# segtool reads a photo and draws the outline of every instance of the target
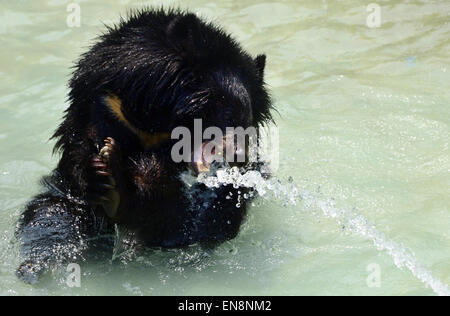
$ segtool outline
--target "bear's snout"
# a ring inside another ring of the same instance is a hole
[[[213,164],[220,167],[235,167],[233,166],[242,167],[248,162],[248,141],[241,141],[235,135],[231,134],[218,139],[219,140],[213,139],[214,140],[204,142],[193,151],[192,156],[192,167],[196,173],[209,172]]]

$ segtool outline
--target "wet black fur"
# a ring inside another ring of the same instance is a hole
[[[113,234],[115,225],[97,208],[90,206],[87,200],[90,178],[88,165],[101,148],[106,137],[113,137],[120,146],[120,165],[113,170],[121,188],[121,207],[128,211],[121,224],[136,233],[136,238],[150,246],[177,247],[199,242],[222,241],[236,236],[245,213],[245,202],[237,209],[236,190],[230,187],[212,190],[198,184],[189,195],[179,179],[180,172],[187,170],[185,164],[175,164],[170,157],[172,140],[147,150],[143,149],[137,137],[111,114],[105,105],[104,97],[113,92],[123,101],[122,109],[128,120],[135,126],[150,133],[171,131],[176,125],[192,128],[193,118],[203,118],[203,128],[210,126],[258,126],[270,120],[271,102],[262,82],[266,56],[251,57],[228,35],[215,26],[201,21],[195,15],[175,10],[157,10],[147,9],[134,13],[101,36],[98,41],[78,62],[70,82],[69,105],[64,120],[53,137],[57,140],[55,151],[62,154],[55,172],[44,180],[45,192],[32,200],[27,206],[19,223],[18,234],[25,260],[17,274],[26,281],[34,283],[39,273],[56,263],[81,260],[97,236]],[[232,199],[224,198],[230,191],[235,193]]]

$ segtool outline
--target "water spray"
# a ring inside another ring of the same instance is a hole
[[[279,179],[273,177],[269,179],[265,179],[259,171],[252,170],[244,173],[240,173],[238,168],[217,169],[215,176],[208,173],[200,174],[197,179],[198,182],[202,183],[208,187],[215,188],[226,185],[231,185],[236,188],[242,187],[254,189],[260,197],[266,198],[270,196],[276,200],[282,200],[288,205],[296,205],[301,201],[307,209],[318,209],[325,217],[333,219],[351,233],[361,236],[372,241],[378,251],[384,251],[391,256],[396,266],[400,269],[406,268],[418,279],[440,296],[450,296],[450,291],[448,286],[436,277],[424,266],[418,261],[414,254],[407,250],[405,246],[400,243],[396,243],[383,233],[378,230],[375,225],[368,220],[356,208],[352,210],[337,208],[333,199],[324,199],[306,190],[300,191],[290,177],[287,184],[283,184]]]

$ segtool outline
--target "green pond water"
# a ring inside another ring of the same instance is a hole
[[[379,28],[373,26],[367,6],[372,1],[246,1],[74,1],[81,7],[81,26],[67,26],[67,7],[72,1],[54,0],[0,1],[0,295],[335,295],[448,295],[450,282],[450,1],[378,1],[381,11]],[[55,167],[58,157],[51,154],[53,142],[48,140],[63,115],[71,64],[104,29],[103,23],[111,24],[129,9],[155,4],[188,8],[199,15],[224,27],[253,55],[267,53],[266,80],[279,113],[275,115],[280,135],[280,164],[276,176],[286,184],[291,176],[302,194],[295,205],[287,202],[292,187],[287,185],[287,195],[269,196],[256,201],[238,237],[208,253],[196,247],[185,249],[140,254],[121,263],[93,262],[81,264],[81,288],[66,286],[64,271],[54,272],[36,286],[25,285],[15,277],[14,272],[20,261],[14,235],[15,226],[25,202],[39,190],[39,179]]]

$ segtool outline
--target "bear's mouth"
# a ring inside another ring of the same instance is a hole
[[[211,168],[211,163],[213,162],[208,161],[207,157],[207,153],[205,151],[206,147],[208,144],[208,142],[204,142],[193,151],[192,155],[192,159],[191,161],[193,169],[197,174],[204,172],[209,172]]]
[[[197,174],[211,171],[213,165],[216,167],[235,167],[233,166],[242,167],[248,162],[248,143],[240,144],[236,142],[234,137],[225,136],[221,139],[203,142],[203,143],[195,148],[192,154],[191,164],[193,171]]]

